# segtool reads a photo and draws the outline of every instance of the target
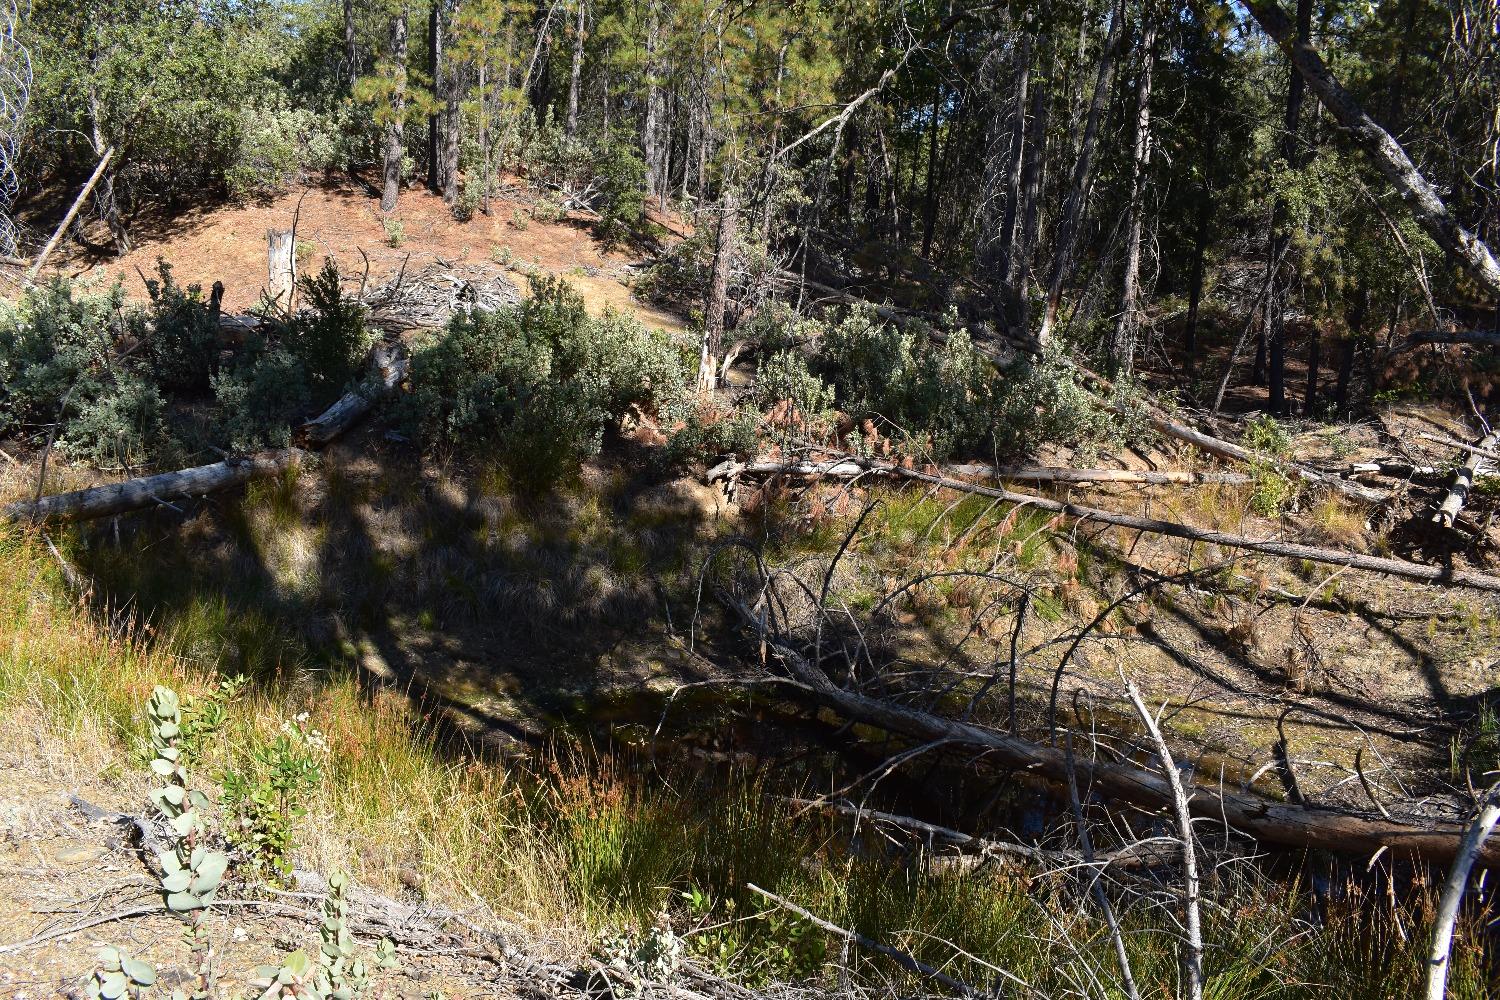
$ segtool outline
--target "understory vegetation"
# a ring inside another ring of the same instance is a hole
[[[800,791],[797,772],[761,776],[734,770],[684,771],[663,783],[633,760],[562,743],[540,756],[504,764],[458,755],[421,706],[392,688],[363,690],[350,672],[307,673],[287,648],[270,645],[239,663],[249,680],[221,679],[225,621],[211,615],[158,621],[151,630],[115,633],[69,600],[52,561],[36,542],[9,531],[1,542],[0,707],[10,724],[39,719],[32,768],[93,769],[130,781],[150,752],[143,707],[154,686],[167,683],[183,694],[182,744],[209,820],[231,833],[233,880],[282,877],[289,860],[318,872],[347,868],[366,885],[393,890],[416,881],[434,898],[480,897],[503,918],[608,958],[623,938],[664,931],[682,940],[681,952],[752,984],[771,978],[822,977],[841,944],[746,889],[751,882],[874,939],[892,943],[971,982],[988,982],[995,965],[1049,996],[1091,982],[1112,963],[1108,935],[1076,898],[1068,875],[1035,876],[1004,862],[976,875],[907,854],[853,850],[845,827],[800,812],[776,796]],[[1206,928],[1208,996],[1410,996],[1425,976],[1422,952],[1433,890],[1414,884],[1396,909],[1353,879],[1327,894],[1316,912],[1270,882],[1249,862],[1236,862],[1211,876]],[[1157,908],[1138,904],[1121,913],[1139,983],[1155,992],[1170,992],[1178,974],[1174,939]],[[1487,994],[1483,948],[1456,949],[1449,995],[1477,1000]],[[901,969],[857,950],[846,958],[853,975],[905,981]]]

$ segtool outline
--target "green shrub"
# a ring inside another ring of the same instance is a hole
[[[461,223],[468,223],[479,210],[481,201],[480,189],[478,185],[470,184],[465,186],[451,207],[451,211],[455,220]]]
[[[743,458],[753,457],[759,450],[760,414],[750,409],[738,408],[727,413],[703,410],[690,400],[682,409],[686,411],[680,416],[681,426],[670,436],[664,458],[668,466],[680,466],[693,463],[710,463],[728,455]]]
[[[248,353],[232,370],[214,376],[213,384],[220,411],[216,427],[224,443],[236,450],[251,451],[267,447],[285,447],[290,441],[292,423],[312,409],[312,397],[303,363],[288,350],[277,347]]]
[[[418,344],[411,359],[410,392],[402,402],[402,418],[413,434],[430,446],[497,456],[522,489],[544,490],[582,456],[598,451],[606,423],[619,418],[632,403],[656,408],[684,392],[685,372],[669,343],[623,315],[589,318],[581,298],[565,282],[550,277],[532,280],[532,297],[510,309],[455,316],[443,333]]]
[[[596,207],[601,216],[594,226],[595,237],[607,246],[628,242],[639,230],[645,219],[645,166],[632,143],[613,139],[595,157],[593,165],[594,180],[600,192]]]
[[[304,364],[307,384],[317,404],[331,403],[357,377],[374,339],[365,322],[365,307],[356,300],[343,294],[337,264],[328,258],[318,273],[299,280],[304,302],[309,308],[288,320],[280,334],[281,342]]]
[[[151,366],[138,345],[150,334],[144,315],[126,307],[118,284],[102,294],[76,294],[72,285],[60,279],[29,290],[18,307],[0,312],[0,434],[30,433],[39,444],[49,438],[55,422],[57,447],[69,457],[103,466],[129,467],[146,464],[172,446],[165,422],[165,403],[155,385]]]
[[[810,371],[806,359],[797,350],[781,350],[770,355],[758,364],[754,393],[755,401],[764,408],[788,400],[806,417],[815,417],[830,409],[834,401],[834,390]]]
[[[163,388],[172,391],[200,391],[208,388],[218,353],[218,323],[209,302],[203,297],[200,285],[179,286],[173,279],[171,264],[162,258],[157,261],[158,279],[146,279],[146,287],[150,301],[148,312],[149,333],[148,352],[156,379]]]
[[[350,141],[358,138],[360,122],[342,119],[340,114],[324,115],[310,109],[293,107],[285,96],[275,95],[240,109],[237,121],[238,138],[232,160],[225,172],[225,181],[231,197],[241,200],[278,191],[308,172],[330,168],[350,160]]]

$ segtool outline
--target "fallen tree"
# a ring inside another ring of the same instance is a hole
[[[175,500],[217,492],[259,479],[271,478],[300,463],[307,454],[297,449],[284,449],[242,457],[232,457],[218,463],[128,480],[124,482],[75,491],[12,504],[4,508],[4,517],[11,521],[78,521],[124,513],[156,505],[166,505]]]
[[[1171,784],[1163,775],[1129,763],[1071,759],[1063,748],[1035,743],[967,722],[955,720],[866,695],[835,683],[767,622],[771,616],[763,593],[752,605],[721,591],[720,598],[751,629],[764,649],[782,663],[793,681],[820,703],[842,717],[920,741],[970,747],[982,751],[987,766],[1023,772],[1063,785],[1071,769],[1078,783],[1090,787],[1095,794],[1154,810],[1173,807],[1175,799]],[[1369,855],[1382,850],[1445,863],[1457,856],[1466,826],[1447,822],[1420,823],[1346,811],[1283,803],[1248,792],[1236,792],[1222,786],[1196,783],[1190,786],[1187,807],[1193,817],[1209,825],[1222,824],[1262,841],[1298,848],[1314,848]],[[1482,846],[1479,862],[1490,867],[1500,862],[1500,841]]]
[[[1261,539],[1135,515],[1123,514],[984,485],[886,463],[876,463],[850,455],[823,462],[782,462],[724,463],[709,472],[709,481],[734,478],[757,469],[753,474],[813,478],[856,479],[870,476],[911,480],[1058,513],[1073,518],[1243,550],[1390,575],[1432,583],[1464,586],[1500,594],[1500,578],[1475,571],[1438,566],[1269,539]]]
[[[382,345],[376,349],[372,358],[372,371],[362,384],[342,397],[319,415],[303,424],[298,433],[299,440],[308,446],[319,447],[327,444],[344,433],[367,414],[377,401],[394,390],[409,370],[409,361],[397,348]]]
[[[1217,484],[1246,485],[1253,483],[1253,477],[1237,472],[1150,471],[1030,466],[992,466],[979,464],[945,465],[942,470],[949,475],[990,479],[1074,484],[1185,485]],[[744,474],[778,474],[783,464],[775,461],[757,461],[748,463],[725,462],[710,471],[709,480]]]
[[[1467,454],[1465,461],[1454,469],[1448,491],[1432,517],[1433,522],[1444,527],[1453,527],[1473,488],[1475,478],[1480,466],[1493,452],[1496,443],[1500,441],[1500,432],[1490,431],[1474,446],[1461,446]]]

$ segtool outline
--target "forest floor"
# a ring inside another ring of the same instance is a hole
[[[817,574],[862,501],[885,501],[834,580],[836,598],[865,608],[897,582],[931,570],[1012,566],[1041,598],[1020,639],[1041,649],[1089,620],[1147,570],[1168,574],[1222,556],[1156,537],[1008,515],[983,503],[884,490],[811,486],[752,500],[748,511],[694,477],[659,477],[643,444],[621,440],[574,482],[538,501],[514,498],[492,470],[426,461],[367,427],[322,454],[318,468],[236,500],[128,518],[79,529],[74,556],[114,603],[133,602],[161,621],[193,619],[211,599],[249,609],[246,647],[289,633],[288,656],[344,659],[447,714],[469,737],[504,748],[542,743],[563,724],[630,741],[649,729],[670,690],[734,675],[733,644],[691,634],[701,624],[696,585],[703,555],[714,542],[745,532],[763,540],[772,555]],[[1500,683],[1500,615],[1491,599],[1276,559],[1239,559],[1229,587],[1126,602],[1068,668],[1059,686],[1073,713],[1090,696],[1106,726],[1131,729],[1119,689],[1122,668],[1169,710],[1168,727],[1198,765],[1284,793],[1266,763],[1284,737],[1305,796],[1367,808],[1355,761],[1367,742],[1380,763],[1373,785],[1388,804],[1448,808],[1456,754]],[[142,222],[137,248],[122,260],[72,248],[55,263],[62,274],[120,281],[135,295],[158,257],[171,262],[178,281],[225,282],[227,309],[250,309],[265,282],[265,230],[298,224],[298,240],[314,247],[301,266],[309,272],[330,254],[351,274],[369,254],[372,282],[433,261],[524,265],[568,278],[593,309],[626,309],[651,325],[682,332],[684,320],[635,301],[627,283],[630,254],[598,247],[582,220],[533,218],[533,201],[511,189],[488,215],[458,224],[441,200],[415,187],[401,197],[402,245],[392,248],[370,193],[346,179],[333,179],[261,204],[194,209],[163,223]],[[1474,541],[1425,525],[1433,490],[1408,490],[1374,513],[1315,498],[1275,519],[1257,515],[1251,487],[1158,488],[1078,487],[1053,492],[1079,502],[1260,537],[1292,537],[1337,548],[1494,569],[1493,499],[1477,499]],[[953,587],[918,595],[898,614],[893,657],[928,669],[988,670],[1011,633],[1013,618],[981,613],[988,596]],[[1463,437],[1462,422],[1441,406],[1398,401],[1355,423],[1293,423],[1292,458],[1336,463],[1390,457],[1439,466],[1452,462],[1451,449],[1422,440],[1423,431]],[[1197,468],[1195,456],[1167,447],[1086,458],[1058,451],[1043,462],[1148,469]],[[1042,727],[1056,651],[1021,666],[1022,729]],[[5,468],[6,492],[23,490],[29,468]],[[1205,358],[1227,353],[1227,344],[1206,343]],[[1238,393],[1235,407],[1255,409],[1253,394]],[[790,528],[769,528],[771,508]]]

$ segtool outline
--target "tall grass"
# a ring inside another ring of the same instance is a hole
[[[304,710],[331,745],[322,780],[298,829],[298,866],[325,871],[343,864],[365,883],[392,894],[413,891],[457,907],[482,902],[495,919],[530,932],[540,949],[575,958],[607,931],[665,923],[687,938],[690,953],[750,981],[789,976],[834,979],[829,964],[841,961],[842,944],[746,890],[752,881],[846,927],[902,948],[963,980],[988,984],[995,966],[1028,983],[1034,995],[1119,996],[1110,943],[1069,876],[998,867],[969,872],[863,837],[826,818],[798,815],[772,792],[790,791],[748,773],[696,770],[662,771],[572,744],[524,761],[488,762],[441,738],[423,708],[398,691],[362,688],[350,675],[300,662],[294,646],[274,640],[275,621],[258,625],[274,638],[224,656],[223,646],[247,643],[242,620],[210,597],[189,605],[174,618],[118,635],[67,596],[44,547],[13,531],[0,536],[0,724],[5,725],[7,761],[126,801],[139,796],[143,741],[140,707],[156,682],[203,694],[227,663],[255,677],[195,770],[204,782],[226,767],[252,767],[250,750],[275,735],[282,721]],[[1421,981],[1428,909],[1425,894],[1400,907],[1351,885],[1314,914],[1304,896],[1240,868],[1219,878],[1208,913],[1208,996],[1219,998],[1370,998],[1414,995]],[[1130,952],[1146,996],[1171,996],[1178,971],[1169,907],[1121,901]],[[1454,954],[1450,996],[1472,1000],[1488,995],[1492,948],[1472,923]],[[889,962],[853,949],[848,975],[886,978],[904,990],[914,983]]]

